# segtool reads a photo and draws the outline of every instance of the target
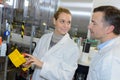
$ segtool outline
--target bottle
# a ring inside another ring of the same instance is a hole
[[[84,64],[88,64],[89,60],[88,58],[89,56],[89,52],[91,43],[89,42],[84,42],[83,45],[82,53],[80,58],[80,62]]]
[[[2,42],[1,49],[1,56],[6,56],[7,46],[6,42],[4,42],[6,41]]]

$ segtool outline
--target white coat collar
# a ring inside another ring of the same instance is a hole
[[[70,39],[70,37],[68,33],[66,33],[64,37],[58,42],[62,44],[65,42],[69,39]]]
[[[47,56],[51,55],[52,54],[57,51],[59,50],[57,49],[61,49],[59,48],[64,47],[63,44],[67,42],[66,41],[70,40],[69,34],[68,33],[66,34],[65,35],[57,44],[50,48],[44,56],[44,57]],[[52,34],[54,33],[49,34],[51,35],[52,38]]]
[[[67,32],[63,37],[63,38],[57,43],[62,44],[68,40],[69,38],[70,40],[70,36]],[[52,39],[53,32],[51,33],[51,37]]]
[[[110,42],[108,43],[110,44],[105,45],[104,48],[102,48],[99,52],[99,53],[103,53],[101,52],[106,51],[110,48],[116,46],[116,44],[120,44],[120,36],[119,36],[115,38]],[[103,55],[105,54],[101,54],[99,55]]]

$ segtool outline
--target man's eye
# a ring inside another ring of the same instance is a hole
[[[96,22],[92,21],[91,22],[92,25],[96,25]]]

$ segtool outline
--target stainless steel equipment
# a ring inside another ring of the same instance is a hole
[[[33,45],[32,47],[32,43],[34,42],[37,42],[40,37],[45,33],[50,30],[47,29],[50,27],[51,27],[52,20],[51,20],[53,16],[54,12],[55,12],[58,5],[58,0],[27,0],[5,0],[3,5],[4,6],[0,8],[1,13],[0,18],[1,18],[0,31],[1,35],[5,41],[7,38],[8,44],[10,40],[11,43],[17,43],[17,46],[23,49],[26,49],[27,52],[31,53]],[[11,35],[11,38],[10,35],[5,36],[4,33],[5,31],[9,31]],[[22,28],[23,23],[24,23],[24,27]],[[8,27],[6,25],[7,23]],[[24,50],[21,51],[24,52]],[[20,36],[22,35],[23,37]],[[23,47],[25,48],[22,48]],[[30,50],[27,50],[28,49]]]

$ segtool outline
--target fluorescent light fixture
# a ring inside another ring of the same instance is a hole
[[[25,0],[25,4],[24,2],[25,7],[27,7],[29,3],[29,1],[27,0]]]
[[[72,11],[70,12],[74,15],[75,14],[76,15],[89,16],[91,15],[91,13],[86,11],[87,12],[83,11]]]
[[[83,7],[86,8],[84,7],[88,8],[93,7],[93,3],[86,3],[80,2],[82,3],[74,2],[61,2],[61,4],[60,2],[61,6],[70,7]]]

